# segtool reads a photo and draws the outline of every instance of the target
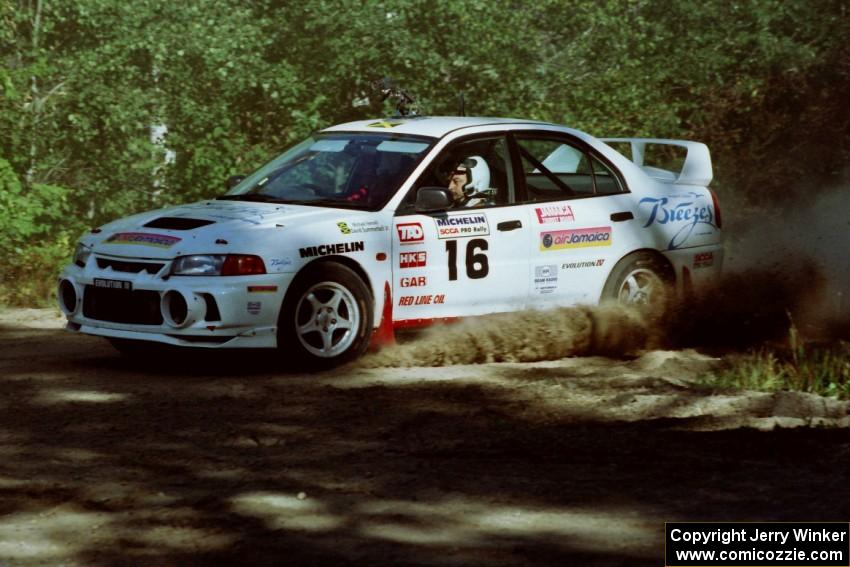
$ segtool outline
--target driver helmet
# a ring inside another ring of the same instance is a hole
[[[479,156],[470,156],[460,162],[467,168],[468,183],[463,188],[464,193],[468,196],[477,193],[489,191],[490,181],[490,172],[489,167],[483,157]]]

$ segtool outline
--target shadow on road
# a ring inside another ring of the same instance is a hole
[[[0,558],[15,562],[120,563],[145,561],[168,565],[219,562],[262,564],[512,564],[659,565],[664,520],[826,520],[850,517],[850,489],[847,482],[850,443],[844,430],[693,431],[697,420],[668,418],[635,423],[593,421],[584,414],[551,414],[544,403],[535,408],[526,396],[517,396],[534,371],[515,365],[494,369],[500,383],[442,380],[404,381],[406,369],[377,369],[310,375],[277,371],[279,360],[258,359],[250,352],[219,354],[200,366],[163,359],[143,367],[118,357],[106,343],[91,338],[50,333],[9,340],[0,330],[3,399],[0,425]]]

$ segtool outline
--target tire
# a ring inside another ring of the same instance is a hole
[[[646,307],[661,314],[665,311],[673,296],[672,275],[668,267],[657,257],[647,252],[636,252],[625,257],[619,261],[612,271],[603,289],[601,301],[615,302],[625,305]]]
[[[297,277],[288,291],[282,307],[278,322],[278,350],[284,353],[284,360],[289,360],[312,367],[332,367],[352,360],[360,356],[368,346],[373,326],[373,305],[371,295],[364,281],[350,268],[334,262],[321,262]]]

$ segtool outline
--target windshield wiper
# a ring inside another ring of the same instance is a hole
[[[225,195],[216,197],[217,200],[231,200],[242,201],[265,202],[283,202],[283,200],[269,195],[256,193],[249,193],[245,194]]]

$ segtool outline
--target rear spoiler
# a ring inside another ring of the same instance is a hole
[[[669,183],[708,187],[713,177],[713,172],[709,148],[704,144],[699,142],[679,140],[640,138],[601,138],[603,142],[629,143],[631,147],[632,161],[653,179]],[[683,166],[679,173],[644,165],[645,146],[655,144],[678,146],[685,148],[687,152]]]

